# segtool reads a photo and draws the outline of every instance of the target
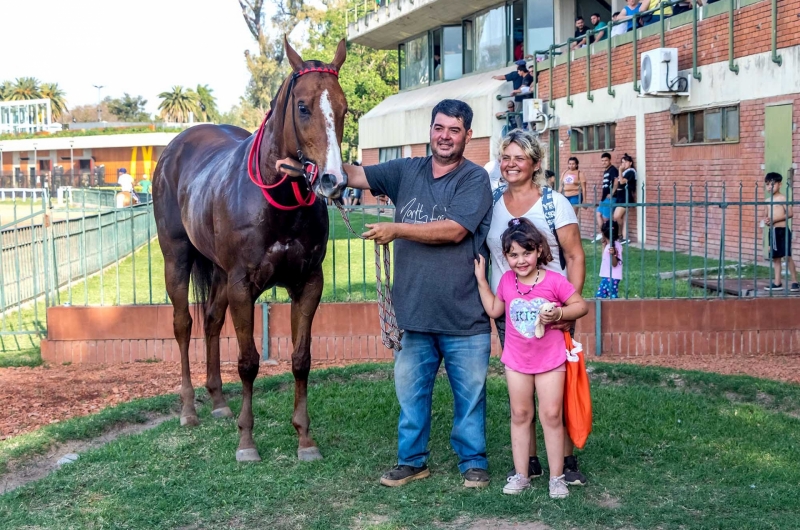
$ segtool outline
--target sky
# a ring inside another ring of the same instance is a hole
[[[158,94],[176,85],[187,87],[206,84],[213,89],[220,111],[227,111],[244,94],[249,77],[244,56],[244,49],[257,50],[257,46],[246,26],[237,0],[0,0],[0,77],[0,81],[31,76],[42,82],[57,82],[66,93],[68,107],[98,103],[98,90],[92,85],[102,85],[101,96],[120,97],[125,91],[133,96],[141,95],[147,100],[146,111],[157,114]]]

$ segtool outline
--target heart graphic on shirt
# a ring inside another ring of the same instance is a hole
[[[541,307],[548,301],[542,298],[537,298],[530,300],[526,300],[519,298],[515,298],[510,304],[508,317],[517,331],[526,338],[533,338],[535,335],[535,322]]]

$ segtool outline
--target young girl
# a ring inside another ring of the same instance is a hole
[[[599,276],[601,279],[596,294],[596,298],[603,298],[618,299],[618,288],[622,275],[622,253],[621,236],[619,226],[616,221],[608,220],[603,223],[601,228],[603,248],[604,246]],[[611,243],[613,240],[613,247]]]
[[[501,239],[502,250],[511,269],[502,276],[497,289],[497,297],[493,294],[485,276],[485,262],[483,257],[475,261],[475,272],[483,305],[488,315],[494,319],[506,313],[506,337],[501,361],[505,364],[512,414],[511,432],[512,450],[516,474],[509,478],[502,492],[515,495],[529,488],[528,467],[530,428],[533,412],[533,393],[535,389],[539,400],[539,419],[543,428],[550,474],[549,493],[551,498],[565,498],[569,493],[564,478],[564,431],[562,416],[566,353],[564,332],[547,326],[543,338],[535,338],[535,321],[538,314],[543,323],[550,324],[563,320],[574,320],[585,315],[588,310],[584,299],[563,276],[542,267],[553,259],[546,239],[527,218],[516,218],[511,220]],[[551,301],[558,307],[540,313],[540,306]]]

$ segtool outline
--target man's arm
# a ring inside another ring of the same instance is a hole
[[[504,81],[506,81],[506,77],[503,75],[494,75],[496,76],[492,76],[492,79]]]
[[[370,187],[366,177],[365,171],[363,166],[358,166],[347,164],[343,164],[343,168],[348,178],[348,186],[353,188],[364,189],[369,189]]]
[[[430,245],[459,243],[468,235],[469,231],[454,220],[442,220],[418,224],[402,223],[374,223],[365,225],[369,230],[362,234],[364,238],[374,240],[380,244],[386,244],[398,238]]]
[[[604,29],[598,31],[598,32],[595,36],[595,42],[597,42],[603,39],[603,37],[605,34],[605,26]]]

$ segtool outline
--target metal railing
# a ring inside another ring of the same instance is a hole
[[[591,43],[600,31],[604,32],[603,40],[607,41],[605,48],[607,55],[607,93],[614,98],[617,92],[613,89],[612,74],[613,69],[612,58],[614,48],[628,43],[619,37],[630,33],[633,57],[632,64],[632,87],[635,92],[640,92],[639,81],[638,42],[642,37],[643,29],[657,22],[651,18],[658,16],[660,41],[661,47],[665,47],[667,34],[673,29],[687,23],[692,24],[692,77],[699,82],[703,79],[698,67],[698,24],[701,13],[706,14],[709,6],[697,7],[696,0],[692,0],[691,19],[678,18],[679,24],[671,23],[678,17],[682,17],[685,12],[673,15],[659,15],[669,8],[673,8],[684,0],[670,0],[661,2],[647,11],[634,14],[628,19],[619,21],[609,21],[607,25],[600,29],[589,29],[582,37],[570,37],[564,43],[550,45],[547,49],[534,51],[534,57],[544,57],[548,60],[549,78],[549,99],[551,108],[555,108],[553,82],[554,70],[558,63],[556,56],[566,53],[565,65],[566,71],[566,100],[568,105],[572,106],[571,65],[577,50],[571,49],[573,43],[586,40],[587,44],[579,49],[585,50],[587,87],[587,99],[593,103],[591,79],[591,57],[597,51],[602,51],[597,42]],[[735,47],[734,28],[737,0],[728,0],[725,11],[728,19],[728,64],[731,71],[738,74],[739,69],[735,62]],[[777,52],[777,0],[771,0],[771,58],[774,63],[782,66],[782,59]],[[631,29],[620,35],[611,37],[613,28],[623,25],[631,25]],[[538,80],[539,65],[537,60],[534,64],[534,78]],[[650,19],[646,24],[642,25],[640,21]],[[535,97],[540,97],[536,86]],[[671,21],[667,29],[667,18]],[[704,21],[710,17],[704,16]],[[722,16],[723,12],[716,15]]]

